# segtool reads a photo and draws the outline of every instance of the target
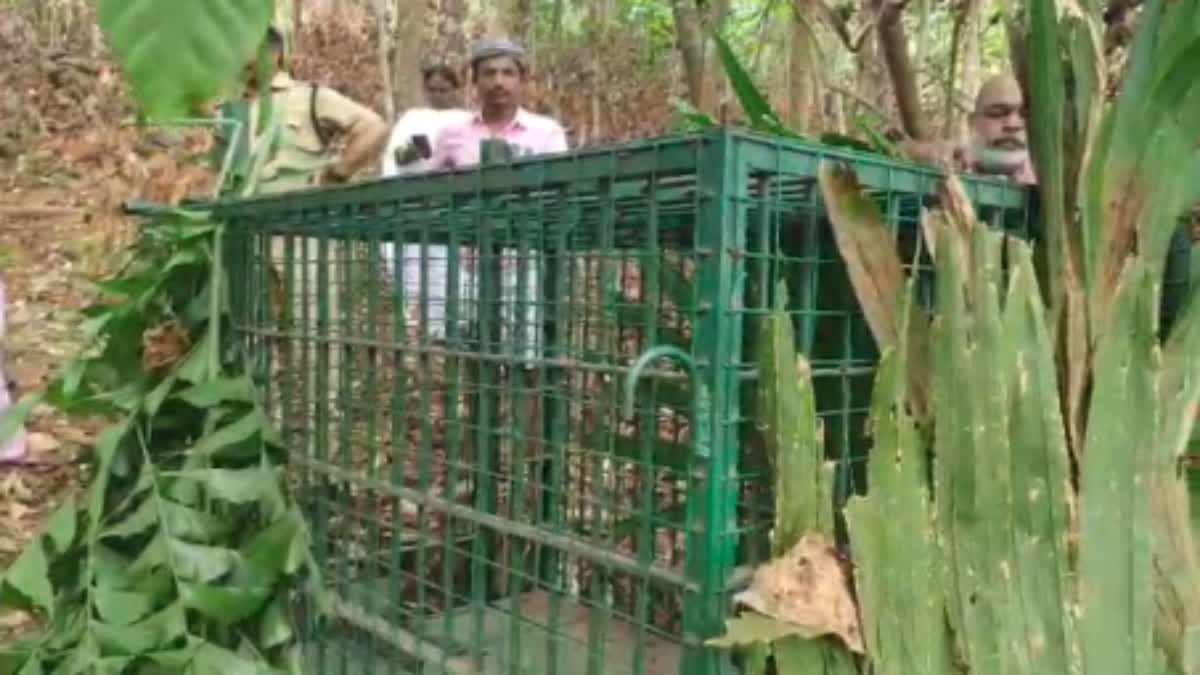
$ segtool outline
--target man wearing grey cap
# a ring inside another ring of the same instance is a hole
[[[522,105],[528,72],[524,47],[508,39],[490,39],[482,42],[473,49],[470,62],[472,80],[476,88],[480,107],[470,118],[444,128],[436,139],[432,161],[433,168],[462,168],[479,164],[480,142],[490,138],[506,141],[515,157],[546,153],[565,152],[568,148],[564,129],[555,119],[528,111]]]
[[[478,44],[472,51],[470,61],[471,76],[477,92],[479,108],[468,117],[443,127],[436,138],[430,163],[432,170],[466,168],[480,164],[480,143],[487,140],[503,140],[514,158],[568,151],[565,129],[555,119],[528,111],[522,106],[528,74],[525,49],[509,39],[489,39]],[[541,336],[537,320],[541,310],[536,252],[525,252],[525,282],[521,299],[517,299],[519,261],[515,249],[505,249],[503,253],[501,299],[502,331],[511,345],[515,308],[520,304],[524,305],[522,350],[527,357],[535,357]],[[478,288],[478,269],[473,250],[463,249],[462,294],[471,315]]]

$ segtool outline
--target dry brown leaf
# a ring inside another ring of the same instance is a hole
[[[181,324],[175,319],[147,331],[143,334],[143,364],[149,371],[168,366],[176,362],[187,350],[189,343],[187,333]]]
[[[55,452],[62,448],[62,442],[53,435],[43,432],[34,431],[28,433],[27,438],[28,446],[30,454],[36,456]]]
[[[821,533],[805,533],[797,544],[784,556],[757,568],[749,588],[736,596],[735,600],[766,616],[802,627],[808,632],[821,635],[828,634],[838,636],[853,652],[864,653],[864,647],[857,609],[849,589],[848,577],[831,539]]]

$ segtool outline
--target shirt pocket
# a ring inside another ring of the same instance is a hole
[[[316,156],[324,153],[324,148],[314,129],[313,115],[305,97],[305,101],[301,104],[294,100],[287,108],[282,119],[284,136],[283,142],[291,149]]]

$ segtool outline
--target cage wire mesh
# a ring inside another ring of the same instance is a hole
[[[815,177],[821,158],[847,160],[884,213],[907,266],[928,288],[929,256],[920,250],[919,210],[933,204],[940,175],[917,165],[726,130],[354,186],[222,204],[217,211],[227,225],[237,331],[267,389],[269,405],[291,449],[291,479],[309,517],[336,611],[309,634],[310,657],[322,673],[735,673],[732,656],[701,644],[722,631],[732,595],[753,565],[765,559],[772,503],[762,445],[753,424],[756,335],[779,280],[786,282],[799,349],[810,359],[828,456],[839,464],[839,499],[864,488],[864,422],[877,353],[835,245]],[[662,343],[691,353],[712,399],[712,453],[699,455],[689,423],[696,388],[677,365],[656,362],[639,382],[631,419],[621,413],[624,382],[636,357]],[[965,186],[983,221],[1022,237],[1032,236],[1025,190],[1001,182],[967,179]]]

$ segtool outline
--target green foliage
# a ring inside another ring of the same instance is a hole
[[[236,79],[260,45],[273,13],[273,0],[193,0],[166,4],[158,0],[101,0],[98,7],[99,24],[144,113],[151,119],[165,119],[194,113],[200,106],[222,94],[225,87]]]
[[[0,578],[0,607],[34,611],[46,621],[44,631],[0,653],[0,673],[81,672],[132,673],[300,672],[297,642],[288,611],[288,598],[299,588],[320,595],[319,579],[302,514],[285,492],[281,476],[282,449],[259,402],[243,356],[226,339],[228,289],[220,259],[220,229],[200,217],[180,211],[148,224],[129,268],[99,285],[107,297],[86,311],[96,344],[36,397],[69,412],[105,415],[115,421],[97,437],[89,484],[78,500],[69,498],[50,519],[45,530]]]
[[[758,388],[758,427],[764,439],[774,476],[775,516],[772,532],[772,555],[781,559],[808,533],[817,532],[832,539],[834,532],[833,503],[834,465],[825,460],[820,426],[816,416],[812,384],[808,363],[795,352],[795,334],[786,309],[788,300],[785,283],[777,285],[774,310],[760,325],[757,354],[761,376]],[[823,626],[802,626],[749,610],[728,622],[726,636],[709,641],[712,646],[750,648],[750,661],[757,669],[748,673],[766,673],[767,658],[773,657],[778,672],[837,675],[857,673],[851,652],[840,642],[824,635],[829,631]]]
[[[713,36],[723,69],[740,104],[747,117],[748,128],[756,132],[799,140],[814,140],[789,128],[772,107],[768,99],[754,81],[753,77],[742,64],[726,37],[718,33]],[[855,122],[867,140],[859,139],[831,132],[823,133],[815,140],[824,145],[877,154],[887,157],[899,157],[901,153],[896,146],[874,127],[866,118],[860,115]],[[675,113],[675,130],[682,132],[692,132],[719,125],[715,119],[681,99],[672,99],[671,103]]]
[[[1155,640],[1175,669],[1184,670],[1200,660],[1194,636],[1200,631],[1200,564],[1195,555],[1188,492],[1181,478],[1161,470],[1180,461],[1193,425],[1196,367],[1187,355],[1196,350],[1191,303],[1173,328],[1160,355],[1150,348],[1159,336],[1143,334],[1158,324],[1160,286],[1170,242],[1179,225],[1178,216],[1194,203],[1200,178],[1200,116],[1200,81],[1194,77],[1195,54],[1200,53],[1200,1],[1149,0],[1143,7],[1120,92],[1111,105],[1105,100],[1106,76],[1103,60],[1103,23],[1097,3],[1073,3],[1056,13],[1048,3],[1029,3],[1027,20],[1034,67],[1030,71],[1032,149],[1042,193],[1052,320],[1057,326],[1060,369],[1066,373],[1064,404],[1073,451],[1080,457],[1083,491],[1109,489],[1107,498],[1081,502],[1082,535],[1108,527],[1133,528],[1140,546],[1152,541],[1155,582],[1152,602],[1138,586],[1127,587],[1121,614],[1133,621],[1107,627],[1107,634],[1085,632],[1085,647],[1096,650],[1094,665],[1109,667],[1116,655],[1113,639],[1141,640],[1147,624],[1155,624]],[[1080,552],[1084,571],[1098,583],[1114,583],[1112,577],[1145,567],[1145,557],[1127,560],[1123,570],[1085,539]],[[1144,485],[1124,493],[1103,478],[1112,472],[1133,472],[1143,477]],[[1134,672],[1144,670],[1154,657],[1138,643],[1121,648]],[[1155,421],[1133,426],[1114,426],[1113,409],[1154,415]],[[1116,606],[1116,598],[1083,598],[1093,606]],[[1124,435],[1124,457],[1117,458],[1110,444]],[[1148,382],[1135,375],[1157,370],[1159,379]]]
[[[1156,357],[1154,311],[1157,293],[1151,268],[1136,257],[1121,277],[1107,338],[1098,352],[1088,434],[1078,494],[1072,488],[1069,455],[1054,366],[1054,348],[1028,244],[989,231],[960,203],[961,190],[952,179],[942,198],[951,207],[925,222],[937,279],[935,319],[907,311],[916,299],[911,279],[905,292],[895,287],[894,344],[886,348],[876,380],[870,421],[874,445],[869,463],[870,494],[852,499],[846,509],[864,636],[875,673],[1189,673],[1195,656],[1178,645],[1155,616],[1157,576],[1186,570],[1186,561],[1161,556],[1152,564],[1152,508],[1159,488],[1173,486],[1175,448],[1153,429],[1168,428],[1179,446],[1185,444],[1200,387],[1200,357],[1186,356],[1200,347],[1200,307],[1191,304],[1163,358]],[[804,372],[794,378],[795,362],[778,358],[795,344],[779,324],[788,320],[778,306],[773,319],[778,338],[762,343],[761,386],[770,395],[760,406],[760,422],[774,449],[810,447],[809,435],[795,433],[816,423],[811,403],[796,394],[808,386]],[[926,465],[929,446],[910,412],[908,321],[928,322],[934,428],[931,465]],[[777,501],[776,532],[800,508],[795,496],[811,471],[776,460],[776,489],[790,491]],[[768,641],[776,652],[783,639],[799,640],[777,624],[734,622],[721,645]],[[856,203],[830,192],[847,189],[822,170],[822,185],[830,209]],[[1076,499],[1081,514],[1077,557],[1071,547]],[[1184,630],[1191,599],[1182,592],[1168,597],[1182,605]],[[862,228],[867,213],[830,218]],[[783,675],[813,672],[811,663],[782,668]],[[806,505],[811,520],[825,508],[820,502]],[[884,232],[886,224],[875,214],[875,227]]]

